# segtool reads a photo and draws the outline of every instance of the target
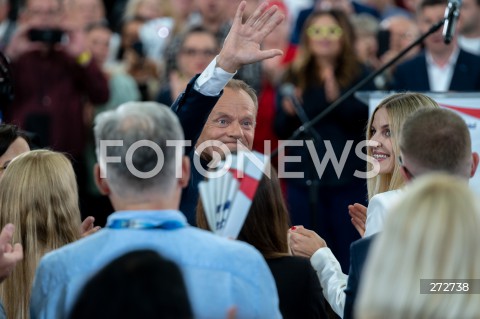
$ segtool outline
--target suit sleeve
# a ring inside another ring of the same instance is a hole
[[[200,93],[194,89],[194,84],[199,75],[196,75],[189,83],[186,88],[185,92],[178,97],[171,107],[171,109],[175,112],[179,119],[185,134],[185,140],[192,141],[191,146],[186,148],[186,154],[190,154],[201,133],[210,113],[215,105],[218,101],[221,95],[215,96],[207,96]]]
[[[352,243],[350,250],[350,265],[347,286],[345,290],[345,297],[346,295],[345,304],[343,319],[353,319],[353,308],[358,288],[358,279],[360,274],[358,273],[356,257],[355,243]]]

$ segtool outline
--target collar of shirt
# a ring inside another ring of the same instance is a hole
[[[445,92],[449,90],[449,89],[455,66],[460,50],[457,45],[454,50],[450,56],[448,62],[444,66],[440,66],[436,64],[432,56],[429,52],[426,52],[426,58],[427,68],[429,80],[430,91],[437,92]]]
[[[180,211],[174,210],[145,210],[143,211],[118,211],[110,215],[107,220],[107,227],[116,228],[153,229],[151,228],[163,228],[170,229],[170,227],[160,227],[163,225],[170,225],[174,224],[179,225],[171,229],[184,227],[188,224],[184,215]],[[109,225],[120,225],[120,227],[112,227]],[[121,226],[127,221],[128,225]]]

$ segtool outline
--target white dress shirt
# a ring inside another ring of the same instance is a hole
[[[451,55],[448,61],[444,66],[440,66],[436,64],[432,56],[428,51],[426,54],[426,58],[427,70],[429,81],[430,91],[435,92],[445,92],[449,91],[450,84],[453,76],[455,66],[459,53],[458,46]]]

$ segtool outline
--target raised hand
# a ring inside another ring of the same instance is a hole
[[[80,233],[82,238],[92,234],[96,232],[102,228],[99,226],[95,226],[94,228],[94,221],[95,221],[94,217],[90,216],[89,216],[85,218],[85,219],[82,223],[80,229]]]
[[[242,17],[246,5],[246,1],[242,1],[238,7],[231,29],[217,58],[217,66],[228,72],[233,73],[244,65],[253,63],[284,54],[280,49],[261,50],[261,44],[264,38],[276,27],[282,22],[285,17],[278,10],[278,6],[273,6],[267,9],[268,4],[264,2],[257,7],[253,14],[249,17],[245,23],[242,23]]]
[[[14,224],[7,224],[3,229],[0,234],[0,282],[2,282],[11,272],[14,268],[17,262],[23,259],[23,249],[21,244],[17,243],[12,246],[11,244],[13,236],[14,230]]]
[[[12,61],[27,53],[34,51],[41,50],[46,50],[46,44],[39,42],[31,42],[28,36],[28,33],[32,27],[32,24],[24,23],[18,27],[6,49],[5,53]]]

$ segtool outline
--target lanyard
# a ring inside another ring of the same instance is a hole
[[[158,222],[146,220],[138,219],[117,219],[110,221],[107,225],[108,228],[117,229],[157,229],[172,230],[182,228],[186,225],[180,221],[176,220],[158,221]]]

